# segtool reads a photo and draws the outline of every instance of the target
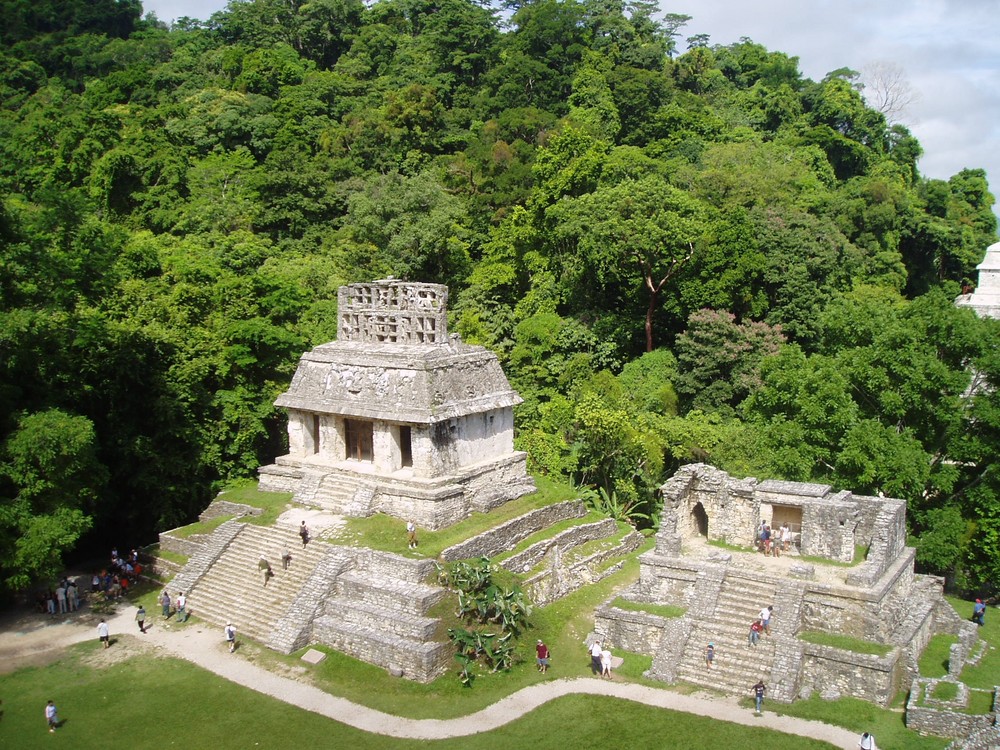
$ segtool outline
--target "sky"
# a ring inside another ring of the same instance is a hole
[[[709,44],[732,44],[745,36],[773,51],[779,51],[798,58],[801,74],[818,82],[829,72],[846,67],[860,72],[876,64],[898,70],[914,95],[911,104],[895,119],[910,129],[920,142],[924,152],[918,167],[925,177],[945,180],[965,168],[985,168],[994,195],[1000,197],[1000,0],[660,0],[661,11],[692,16],[680,33],[680,50],[687,49],[683,39],[698,34],[709,34]],[[144,0],[143,7],[165,22],[184,16],[204,19],[227,5],[226,0]],[[1000,215],[1000,203],[993,208]]]

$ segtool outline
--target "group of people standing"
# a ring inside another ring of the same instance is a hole
[[[789,525],[786,521],[775,531],[766,520],[762,519],[757,531],[757,547],[767,556],[772,554],[776,557],[780,556],[781,552],[788,552],[791,545],[791,530]]]

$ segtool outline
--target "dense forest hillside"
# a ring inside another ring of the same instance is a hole
[[[304,350],[334,338],[337,286],[389,276],[451,285],[452,329],[497,351],[525,403],[517,414],[518,440],[536,472],[570,477],[597,506],[646,526],[657,523],[655,489],[679,464],[701,459],[737,474],[811,481],[907,499],[921,566],[983,591],[1000,577],[1000,331],[951,303],[997,235],[992,196],[982,170],[965,170],[945,182],[921,177],[917,139],[867,104],[856,73],[839,69],[818,82],[801,77],[796,59],[746,40],[726,47],[683,36],[686,16],[666,14],[646,0],[509,0],[501,10],[468,0],[236,0],[205,23],[184,21],[169,28],[142,13],[139,0],[0,0],[0,560],[4,585],[17,588],[60,565],[61,553],[79,546],[147,542],[157,530],[192,519],[222,480],[247,476],[282,452],[284,416],[273,406]]]

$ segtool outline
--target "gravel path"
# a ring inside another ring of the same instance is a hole
[[[268,671],[227,650],[221,629],[197,624],[179,628],[164,627],[159,612],[150,612],[149,631],[144,637],[137,632],[133,607],[127,607],[109,620],[112,636],[125,634],[139,642],[191,662],[230,681],[364,731],[400,738],[434,740],[482,733],[504,725],[555,698],[572,694],[604,695],[749,726],[757,726],[825,741],[839,748],[856,749],[858,735],[835,726],[766,712],[761,717],[738,705],[737,699],[688,695],[634,684],[586,678],[554,680],[527,687],[472,715],[448,720],[412,719],[388,714],[330,695],[313,686]],[[83,612],[57,623],[36,615],[18,621],[0,633],[0,659],[8,670],[56,659],[59,650],[72,643],[96,638],[96,618]]]

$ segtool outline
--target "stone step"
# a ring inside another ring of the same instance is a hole
[[[383,629],[399,637],[422,642],[434,640],[440,619],[414,615],[396,610],[391,610],[341,597],[336,597],[325,601],[325,616],[331,617],[345,627],[354,626],[358,628]]]
[[[432,606],[445,597],[447,593],[445,589],[424,584],[403,581],[378,575],[368,571],[351,570],[341,575],[337,578],[336,592],[338,596],[381,608],[418,616],[423,616]]]
[[[417,641],[402,637],[383,628],[368,628],[352,623],[344,623],[334,616],[326,615],[316,619],[314,623],[314,633],[319,641],[332,648],[374,665],[391,670],[399,670],[404,675],[426,682],[442,674],[455,663],[453,659],[455,647],[449,642]]]
[[[313,543],[303,549],[294,531],[276,528],[247,525],[230,543],[203,578],[197,582],[188,594],[189,609],[196,617],[220,624],[230,621],[237,625],[243,635],[254,639],[265,640],[277,622],[295,599],[304,583],[323,556],[324,550]],[[265,587],[258,565],[262,552],[267,556],[274,574]],[[280,559],[282,552],[287,546],[293,557],[288,570],[283,570]],[[299,542],[298,548],[291,546],[292,542]]]

